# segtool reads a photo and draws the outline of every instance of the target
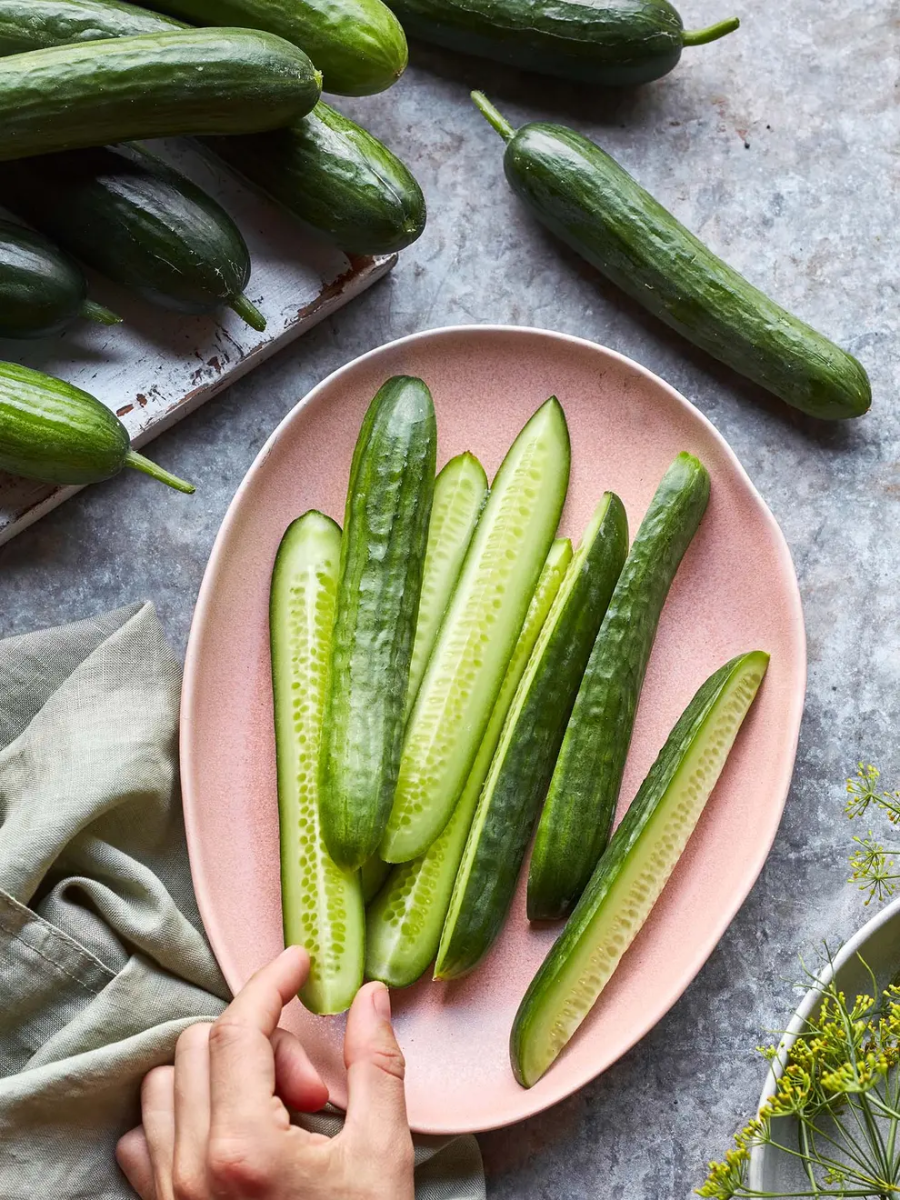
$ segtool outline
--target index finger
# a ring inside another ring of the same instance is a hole
[[[271,1100],[275,1093],[275,1065],[273,1048],[270,1040],[278,1024],[284,1005],[294,997],[308,975],[310,957],[301,947],[291,946],[253,976],[211,1028],[209,1042],[210,1068],[211,1134],[225,1133],[236,1128],[243,1130],[271,1119]]]

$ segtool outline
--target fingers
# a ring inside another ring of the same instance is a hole
[[[397,1168],[401,1178],[408,1167],[410,1178],[412,1169],[412,1144],[407,1121],[404,1088],[405,1062],[392,1028],[389,993],[382,983],[371,983],[362,988],[355,998],[348,1017],[345,1039],[344,1053],[348,1074],[349,1100],[344,1132],[340,1135],[360,1149]]]
[[[309,1059],[302,1045],[295,1035],[286,1030],[276,1029],[271,1039],[274,1052],[276,1089],[278,1095],[287,1107],[299,1112],[317,1112],[327,1104],[329,1096],[328,1089]]]
[[[290,946],[270,964],[255,974],[211,1029],[209,1040],[211,1097],[211,1136],[228,1138],[231,1133],[271,1128],[273,1097],[275,1093],[275,1063],[271,1038],[277,1026],[283,1007],[298,991],[308,974],[309,960],[306,950]]]
[[[157,1200],[153,1179],[153,1170],[149,1149],[143,1127],[140,1126],[129,1131],[119,1139],[116,1149],[116,1161],[131,1186],[142,1200]]]
[[[143,1127],[151,1159],[155,1200],[173,1200],[172,1179],[175,1133],[174,1098],[174,1068],[170,1066],[161,1066],[150,1071],[143,1081],[141,1092],[142,1116]]]
[[[211,1024],[197,1024],[187,1028],[178,1039],[175,1055],[174,1096],[175,1132],[173,1177],[175,1193],[180,1200],[204,1200],[207,1195],[206,1159],[210,1127],[210,1061],[209,1044]]]

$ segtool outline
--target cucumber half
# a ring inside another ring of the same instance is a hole
[[[364,961],[364,913],[358,876],[340,869],[327,853],[321,832],[318,804],[318,776],[322,720],[329,673],[341,543],[340,528],[329,518],[313,510],[292,523],[284,535],[275,561],[270,596],[270,629],[274,698],[284,936],[286,945],[304,945],[311,957],[310,975],[299,996],[309,1010],[320,1014],[341,1012],[349,1006],[362,981]]]
[[[406,731],[393,806],[379,852],[389,862],[406,862],[423,854],[446,826],[473,764],[535,588],[555,534],[567,490],[570,461],[569,439],[564,413],[555,396],[540,407],[515,440],[499,470],[468,551],[463,568],[430,659]]]
[[[510,1056],[515,1077],[526,1088],[537,1082],[559,1055],[591,1009],[646,920],[679,859],[719,777],[743,721],[766,673],[769,655],[756,650],[730,661],[703,684],[677,723],[621,823],[566,926],[531,983],[517,1013],[511,1033]]]
[[[389,880],[368,912],[366,944],[366,975],[382,981],[392,987],[405,987],[416,981],[434,959],[475,808],[515,692],[571,560],[573,548],[567,538],[554,541],[537,586],[469,778],[447,826],[424,856],[393,868]]]

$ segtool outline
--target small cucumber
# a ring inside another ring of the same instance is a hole
[[[397,80],[407,66],[408,50],[403,29],[394,14],[379,0],[154,0],[151,5],[187,22],[203,26],[240,26],[269,31],[303,49],[324,74],[323,85],[327,92],[355,96],[367,95],[383,91]]]
[[[367,914],[366,971],[369,978],[378,979],[393,987],[405,987],[416,981],[434,959],[475,808],[515,692],[573,555],[568,538],[554,541],[533,596],[472,770],[447,826],[423,857],[393,868],[388,882]]]
[[[53,336],[63,331],[81,317],[106,325],[118,324],[121,319],[104,307],[87,300],[87,283],[77,264],[41,235],[18,224],[0,220],[0,337],[15,339],[33,339]]]
[[[252,273],[249,252],[240,231],[222,207],[185,176],[137,146],[94,148],[26,159],[0,165],[0,200],[54,239],[70,254],[148,301],[168,309],[189,314],[209,314],[227,305],[258,331],[265,328],[265,319],[242,293]]]
[[[477,807],[454,888],[438,952],[435,978],[446,980],[461,977],[473,969],[493,945],[509,913],[522,864],[584,671],[628,551],[628,529],[625,508],[617,496],[607,492],[597,507],[571,565],[519,685]]]
[[[335,614],[341,546],[341,530],[330,518],[312,510],[292,523],[284,535],[275,560],[270,597],[270,627],[277,766],[283,920],[285,945],[302,945],[310,952],[310,975],[299,996],[314,1014],[338,1013],[348,1008],[363,979],[365,926],[360,882],[356,873],[343,871],[332,860],[323,843],[318,804],[318,776],[323,714],[331,662],[331,645]]]
[[[758,650],[733,659],[703,684],[674,728],[616,832],[569,921],[531,983],[514,1019],[509,1052],[515,1077],[525,1087],[533,1086],[553,1063],[587,1015],[646,920],[680,858],[721,773],[740,728],[766,672],[770,656]]]
[[[405,862],[422,855],[446,826],[469,775],[541,571],[554,537],[567,491],[570,461],[569,436],[563,411],[555,396],[542,405],[519,434],[500,468],[466,556],[462,572],[436,642],[406,730],[394,803],[379,853],[386,862]]]
[[[631,87],[663,77],[679,63],[683,47],[710,43],[739,28],[739,21],[732,17],[703,30],[685,31],[679,13],[668,0],[388,0],[410,36],[528,70],[603,87]]]
[[[57,45],[150,33],[164,32],[177,26],[169,18],[118,0],[0,0],[0,55],[15,54]]]
[[[325,841],[334,860],[345,869],[358,869],[378,848],[390,811],[395,788],[403,734],[403,718],[434,486],[436,427],[432,396],[421,379],[399,376],[388,380],[375,396],[364,419],[351,467],[342,546],[337,612],[333,643],[333,668],[326,705],[320,804]]]
[[[181,30],[59,46],[0,58],[0,161],[119,141],[184,134],[205,135],[249,133],[283,126],[309,112],[319,98],[320,79],[305,53],[281,39],[258,30],[226,29]]]
[[[423,575],[421,595],[409,675],[406,711],[407,719],[417,694],[445,613],[460,573],[464,559],[488,493],[487,479],[482,465],[472,454],[464,453],[450,460],[438,475],[435,483],[434,496]]]
[[[14,363],[0,363],[0,471],[53,484],[79,486],[108,479],[126,467],[137,469],[182,492],[193,493],[195,489],[131,449],[127,430],[115,414],[93,396],[66,382]]]
[[[531,920],[560,918],[570,913],[608,842],[632,734],[636,710],[662,609],[678,568],[706,510],[711,484],[704,465],[684,452],[677,457],[664,476],[644,518],[620,576],[585,669],[552,778],[534,844],[528,884],[528,915]]]
[[[871,386],[864,368],[853,356],[773,302],[703,244],[597,145],[567,127],[544,123],[528,124],[516,132],[480,93],[472,93],[477,107],[507,143],[503,164],[510,187],[536,218],[615,284],[662,321],[715,358],[806,414],[823,419],[846,419],[862,416],[871,406]]]

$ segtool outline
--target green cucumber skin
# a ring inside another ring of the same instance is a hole
[[[279,127],[307,114],[319,98],[319,76],[301,50],[270,34],[246,29],[197,29],[57,46],[0,59],[0,161],[134,139],[183,134],[205,135],[249,133]]]
[[[328,92],[352,96],[362,96],[384,91],[397,80],[407,66],[408,50],[403,29],[393,13],[379,0],[156,0],[151,6],[187,22],[204,26],[214,25],[239,26],[266,30],[302,48],[323,73],[323,86]]]
[[[663,478],[640,527],[617,584],[586,667],[570,717],[537,831],[528,879],[527,907],[529,920],[559,919],[571,912],[609,840],[638,703],[660,616],[677,569],[704,515],[709,498],[710,480],[704,465],[684,452],[675,459]]]
[[[350,253],[364,255],[394,253],[412,244],[423,232],[426,221],[426,204],[421,188],[407,167],[387,147],[366,130],[321,101],[307,117],[289,127],[260,136],[212,139],[205,144],[218,156],[282,206],[318,236]]]
[[[0,166],[0,200],[56,241],[69,253],[152,303],[186,314],[211,314],[241,294],[251,275],[250,255],[240,231],[222,207],[186,177],[137,147],[88,149],[22,160]]]
[[[86,280],[75,262],[44,237],[20,225],[0,219],[0,337],[16,339],[33,339],[53,336],[63,331],[80,317],[87,295]]]
[[[505,174],[513,190],[539,221],[642,306],[701,349],[802,412],[821,419],[847,419],[862,416],[871,406],[871,385],[863,366],[850,354],[775,303],[714,254],[597,145],[566,127],[536,122],[523,127],[509,140],[504,157]]]
[[[116,0],[0,0],[0,55],[20,53],[56,45],[149,33],[165,32],[179,26],[166,17]]]
[[[393,802],[403,736],[403,718],[434,485],[436,449],[436,421],[430,392],[420,379],[401,376],[386,381],[370,405],[354,454],[345,516],[337,616],[334,630],[332,679],[326,707],[321,803],[324,838],[334,860],[345,869],[358,869],[378,848]]]
[[[364,904],[369,905],[380,892],[392,868],[377,857],[373,856],[366,860],[360,869],[360,877]]]
[[[737,657],[718,670],[701,686],[675,726],[619,826],[607,851],[601,859],[569,920],[530,984],[516,1014],[510,1035],[510,1058],[513,1071],[519,1083],[526,1088],[532,1086],[540,1076],[531,1076],[526,1065],[529,1045],[546,1004],[552,1003],[554,994],[559,988],[567,963],[589,931],[594,918],[660,805],[690,746],[733,677],[756,663],[763,677],[770,659],[767,653],[755,651]]]
[[[436,979],[457,979],[473,970],[492,946],[508,916],[519,875],[588,659],[628,553],[628,525],[624,506],[618,497],[608,492],[604,515],[589,552],[572,566],[578,575],[560,593],[519,687],[480,798],[449,911],[456,917],[445,926],[437,959]]]

